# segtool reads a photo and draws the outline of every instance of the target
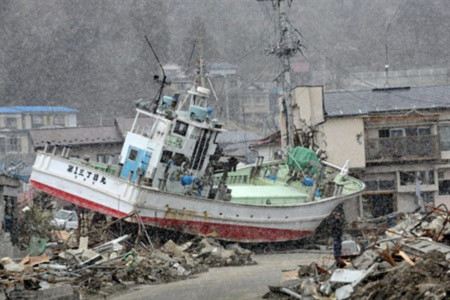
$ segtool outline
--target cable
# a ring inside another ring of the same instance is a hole
[[[348,75],[348,76],[353,78],[357,80],[374,89],[377,89],[378,87],[354,75],[343,67],[333,62],[333,60],[329,57],[317,47],[308,40],[298,29],[293,26],[291,22],[288,22],[292,27],[295,31],[298,34],[302,37],[304,41],[316,51],[320,54],[332,65],[336,68],[339,69]],[[388,90],[385,91],[385,92],[394,96],[400,98],[408,100],[412,100],[416,101],[421,99],[419,99],[405,96],[394,93]],[[302,56],[306,59],[304,55]]]
[[[190,56],[186,72],[190,72],[189,71],[191,60],[193,56],[196,45],[196,39],[195,41],[194,39],[193,46]]]
[[[396,10],[392,16],[392,18],[390,20],[386,29],[386,35],[388,35],[390,27],[392,22],[395,18],[400,8],[404,3],[405,1],[406,3],[406,0],[402,0],[399,4]],[[387,17],[385,22],[386,24],[387,19]]]
[[[361,100],[367,101],[367,99],[359,96],[357,95],[353,92],[344,88],[337,83],[337,86],[341,88],[343,92],[349,93],[350,94],[356,98],[360,99]],[[322,74],[322,75],[327,77],[332,80],[332,78],[328,76],[331,76],[324,73],[324,72],[310,63],[308,59],[304,56],[303,56],[308,63],[309,63],[311,67]]]

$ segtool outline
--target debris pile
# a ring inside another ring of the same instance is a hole
[[[134,284],[153,284],[169,282],[187,278],[193,274],[207,271],[211,267],[244,265],[255,264],[252,258],[253,253],[235,244],[230,244],[223,246],[212,238],[204,238],[198,237],[182,244],[177,244],[170,240],[156,249],[152,243],[145,229],[139,228],[137,235],[127,234],[108,241],[97,243],[98,237],[92,245],[89,236],[77,237],[77,232],[69,233],[63,230],[54,230],[51,235],[51,240],[44,238],[32,237],[27,251],[28,255],[19,262],[5,256],[0,262],[0,288],[5,291],[9,298],[16,299],[30,297],[46,297],[42,292],[47,289],[69,285],[73,295],[94,294],[108,295],[123,289],[127,286]]]
[[[18,246],[22,249],[26,249],[30,242],[31,236],[39,236],[44,238],[50,238],[51,232],[52,230],[51,221],[53,217],[51,211],[43,209],[37,205],[33,205],[26,208],[19,216],[17,224],[17,228],[16,237],[18,241]]]
[[[449,244],[450,228],[450,215],[446,209],[429,207],[430,212],[424,215],[414,214],[397,218],[394,223],[389,217],[391,227],[379,228],[372,234],[365,233],[362,242],[364,251],[356,257],[345,257],[339,261],[345,263],[341,266],[335,262],[330,266],[313,263],[308,266],[301,265],[292,270],[284,271],[279,286],[269,286],[270,292],[263,297],[269,299],[361,299],[369,300],[378,299],[450,299],[450,248]]]

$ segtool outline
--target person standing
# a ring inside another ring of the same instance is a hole
[[[336,211],[334,211],[331,216],[330,222],[331,232],[333,239],[333,247],[334,257],[336,261],[338,267],[342,267],[344,263],[340,260],[342,248],[342,238],[344,221],[340,213]]]

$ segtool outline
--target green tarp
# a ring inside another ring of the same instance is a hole
[[[309,167],[309,162],[311,161],[315,162],[319,162],[319,160],[315,152],[309,149],[301,147],[296,147],[288,153],[286,160],[286,164],[290,167],[294,167],[297,171],[302,171]],[[317,172],[317,168],[311,168],[312,172],[315,173]]]

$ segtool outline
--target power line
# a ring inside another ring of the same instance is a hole
[[[338,88],[339,87],[345,92],[350,94],[356,98],[360,99],[361,100],[367,101],[367,99],[359,96],[357,95],[353,92],[339,85],[339,83],[337,83]],[[304,56],[303,56],[305,59],[310,65],[314,69],[320,73],[324,76],[329,77],[332,81],[332,77],[324,72],[318,68],[311,64],[308,59]]]
[[[297,34],[299,34],[303,39],[303,41],[324,57],[329,63],[337,69],[341,70],[342,71],[350,77],[355,79],[368,86],[374,89],[378,88],[378,87],[364,80],[353,74],[349,71],[343,67],[336,63],[322,51],[308,40],[297,28],[296,29],[290,21],[289,23]],[[408,100],[418,100],[420,99],[408,97],[394,93],[390,92],[389,90],[385,90],[385,92],[394,96],[400,98]],[[302,53],[303,57],[306,57],[303,55]]]

